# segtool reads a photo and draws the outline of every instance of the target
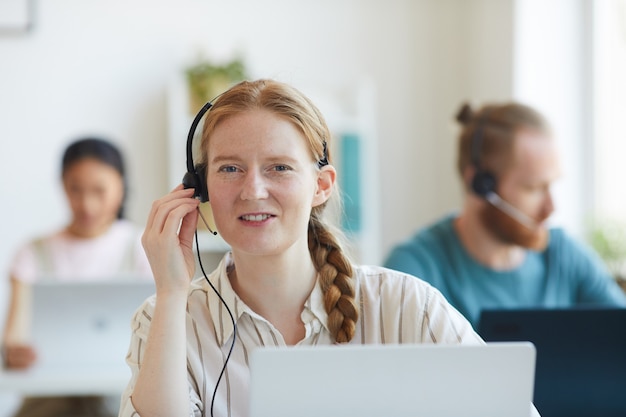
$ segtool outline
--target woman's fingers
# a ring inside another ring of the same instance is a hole
[[[196,230],[199,215],[198,212],[198,206],[194,210],[186,215],[182,220],[179,231],[179,238],[181,245],[191,248],[193,245],[193,236]]]
[[[199,205],[199,201],[191,197],[192,193],[187,190],[180,190],[171,193],[153,203],[146,226],[144,233],[144,240],[149,237],[154,238],[159,236],[163,233],[168,233],[173,237],[177,230],[184,216],[195,209]],[[165,230],[167,224],[168,230]]]
[[[183,189],[181,184],[171,192],[159,199],[154,201],[150,212],[148,218],[146,225],[146,229],[152,229],[154,225],[159,208],[171,201],[174,201],[178,199],[186,199],[193,200],[193,189]]]
[[[147,224],[141,240],[151,265],[158,289],[181,289],[187,286],[195,268],[192,249],[193,245],[193,233],[196,227],[197,219],[197,209],[200,202],[193,197],[193,189],[183,189],[180,185],[170,193],[153,203]]]

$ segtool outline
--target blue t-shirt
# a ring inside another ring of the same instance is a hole
[[[599,256],[589,248],[571,238],[561,229],[551,228],[548,247],[542,252],[528,251],[524,261],[519,267],[506,271],[494,271],[473,259],[462,245],[453,225],[455,215],[450,215],[418,231],[416,235],[392,249],[383,266],[413,275],[430,283],[441,291],[448,301],[453,305],[477,328],[481,310],[493,308],[566,308],[578,305],[626,306],[626,296],[609,273]]]

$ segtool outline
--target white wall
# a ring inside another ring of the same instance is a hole
[[[585,0],[517,0],[515,4],[514,79],[513,84],[514,96],[542,111],[551,123],[562,155],[563,176],[555,185],[556,211],[551,222],[565,226],[573,234],[583,239],[593,207],[593,186],[592,97],[591,74],[593,53],[591,42],[592,2]]]
[[[457,125],[454,118],[463,100],[479,104],[484,100],[510,99],[512,91],[512,2],[508,0],[433,1],[417,2],[413,39],[402,64],[415,66],[405,78],[396,77],[395,90],[389,96],[389,102],[396,103],[391,109],[381,109],[381,130],[380,134],[382,190],[383,253],[394,243],[409,236],[418,227],[459,206],[461,199],[461,189],[455,167]],[[409,99],[404,108],[400,100],[409,90]]]

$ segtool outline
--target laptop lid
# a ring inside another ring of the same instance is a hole
[[[61,370],[67,372],[77,369],[88,371],[92,369],[126,369],[125,359],[129,345],[131,333],[130,322],[133,314],[145,299],[155,292],[154,282],[145,280],[77,283],[41,282],[32,285],[32,342],[37,351],[38,359],[33,372],[53,372]]]
[[[626,416],[626,309],[598,308],[566,309],[487,310],[482,312],[478,332],[486,341],[531,341],[537,348],[536,375],[534,394],[534,403],[542,417],[583,417],[596,416],[609,417]]]
[[[437,417],[487,417],[491,416],[528,417],[530,412],[534,373],[535,349],[530,343],[471,345],[355,345],[278,348],[263,348],[252,351],[250,359],[251,384],[250,389],[250,417],[291,417],[348,416],[371,417],[389,416],[398,417],[420,416]]]

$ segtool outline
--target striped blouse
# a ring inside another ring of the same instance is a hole
[[[456,344],[478,344],[483,343],[466,319],[452,307],[434,287],[412,276],[381,267],[355,266],[356,295],[360,309],[356,332],[350,344],[444,343]],[[203,276],[193,281],[189,292],[186,321],[187,331],[187,363],[191,416],[209,416],[214,387],[232,342],[233,326],[227,310]],[[244,304],[231,287],[227,274],[228,268],[232,267],[231,255],[227,254],[216,269],[208,277],[229,307],[237,323],[237,337],[232,354],[218,389],[213,411],[215,416],[243,417],[248,415],[249,379],[248,357],[253,349],[263,346],[285,346],[285,340],[273,325]],[[122,397],[119,417],[138,417],[130,399],[137,376],[154,309],[155,297],[150,297],[137,311],[132,320],[133,331],[127,361],[133,375]],[[301,316],[307,333],[298,346],[334,344],[326,325],[327,314],[324,308],[322,291],[318,284],[307,299]]]

